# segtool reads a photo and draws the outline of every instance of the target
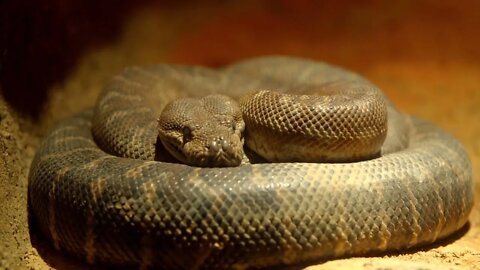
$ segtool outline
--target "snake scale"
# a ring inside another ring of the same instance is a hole
[[[282,92],[346,82],[350,85],[363,85],[376,90],[371,83],[357,74],[323,63],[288,57],[263,57],[243,61],[220,69],[161,64],[149,67],[132,67],[112,79],[100,96],[95,108],[86,110],[59,123],[44,139],[35,156],[29,175],[29,201],[31,210],[40,230],[58,250],[73,254],[92,264],[172,269],[227,269],[257,268],[292,264],[300,262],[397,250],[430,243],[447,236],[466,224],[473,202],[473,182],[470,161],[461,144],[443,130],[427,122],[401,113],[385,98],[388,120],[386,138],[377,156],[354,162],[327,162],[317,163],[297,162],[257,163],[231,167],[203,168],[181,164],[158,157],[161,148],[158,140],[157,119],[166,104],[181,97],[198,96],[221,92],[237,98],[248,89],[273,89]]]

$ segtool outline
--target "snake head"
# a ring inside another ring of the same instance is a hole
[[[239,105],[232,98],[221,95],[210,95],[200,99],[190,98],[185,98],[176,100],[166,105],[161,114],[158,121],[159,139],[168,152],[181,162],[191,166],[210,167],[228,167],[240,165],[244,155],[243,148],[243,133],[245,126]]]

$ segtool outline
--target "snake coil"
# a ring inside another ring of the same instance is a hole
[[[176,163],[154,161],[158,145],[156,119],[167,103],[180,97],[197,96],[221,92],[237,98],[250,89],[275,89],[281,92],[340,82],[371,86],[367,80],[353,73],[323,63],[287,57],[264,57],[237,63],[218,70],[186,66],[160,65],[144,68],[131,68],[111,80],[100,97],[94,110],[88,110],[62,121],[44,139],[35,156],[29,176],[29,204],[39,227],[57,249],[73,254],[91,263],[101,263],[116,266],[133,266],[141,268],[194,269],[256,268],[295,263],[308,260],[324,259],[401,249],[429,243],[447,236],[466,224],[473,202],[473,183],[470,161],[461,144],[446,132],[425,121],[400,113],[384,98],[388,115],[388,130],[378,156],[363,161],[335,163],[258,163],[226,168],[199,168]]]

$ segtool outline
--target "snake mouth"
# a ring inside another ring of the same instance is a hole
[[[205,162],[206,162],[208,166],[217,167],[233,167],[238,166],[241,164],[243,156],[243,150],[239,153],[229,152],[221,150],[220,150],[214,154],[210,154],[205,156],[206,157]]]
[[[165,139],[161,140],[162,144],[167,151],[179,162],[190,166],[207,167],[230,167],[239,166],[243,158],[243,149],[240,151],[233,151],[233,146],[225,149],[221,148],[213,150],[211,147],[202,147],[199,152],[200,147],[195,147],[198,145],[181,144],[174,140],[169,140]]]
[[[186,163],[188,159],[187,160],[187,156],[183,153],[183,149],[179,146],[179,144],[174,142],[163,140],[161,139],[162,144],[168,152],[170,154],[176,159],[181,162]]]

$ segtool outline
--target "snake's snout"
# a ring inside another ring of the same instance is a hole
[[[243,158],[243,143],[240,137],[233,133],[228,140],[223,136],[215,137],[210,140],[205,146],[208,158],[208,162],[210,166],[236,166],[240,165]]]
[[[219,152],[223,152],[230,153],[233,151],[233,148],[227,140],[226,141],[222,135],[221,137],[215,138],[209,142],[206,146],[206,147],[210,153],[214,154]]]

